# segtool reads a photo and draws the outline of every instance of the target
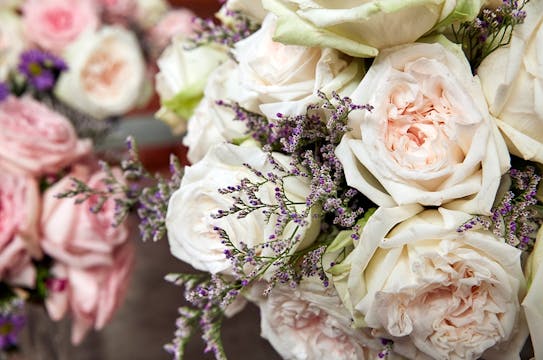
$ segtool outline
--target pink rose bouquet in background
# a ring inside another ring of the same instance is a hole
[[[217,15],[221,23],[200,21],[195,37],[175,39],[159,59],[157,80],[162,106],[157,115],[183,133],[191,164],[183,171],[172,161],[172,179],[153,178],[157,185],[143,186],[150,175],[143,169],[130,142],[131,158],[123,164],[124,179],[132,184],[127,194],[124,183],[110,176],[109,197],[121,192],[137,203],[142,237],[157,240],[167,235],[172,254],[203,273],[168,275],[169,280],[184,287],[189,306],[181,307],[174,341],[165,348],[176,359],[183,358],[185,345],[197,328],[217,359],[227,359],[221,340],[221,323],[245,299],[260,307],[262,334],[285,359],[512,359],[543,357],[541,247],[543,216],[541,144],[541,37],[542,1],[363,1],[229,0]],[[93,190],[77,187],[74,195],[91,194]]]

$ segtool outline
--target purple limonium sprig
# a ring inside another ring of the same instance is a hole
[[[510,189],[505,194],[500,203],[493,208],[490,216],[476,216],[465,223],[457,229],[458,233],[474,229],[481,228],[492,231],[496,236],[504,239],[509,244],[530,253],[534,245],[538,229],[543,225],[543,212],[538,203],[536,196],[538,185],[541,180],[541,175],[537,173],[534,167],[528,166],[524,170],[512,169],[508,172],[512,182]]]
[[[381,341],[383,348],[378,354],[378,358],[380,359],[387,360],[393,348],[393,341],[391,340],[382,338]]]
[[[479,15],[472,21],[465,22],[458,25],[452,25],[454,40],[461,45],[473,69],[476,69],[485,57],[500,47],[507,45],[511,39],[513,28],[517,25],[523,23],[526,17],[526,12],[522,9],[529,0],[504,0],[501,6],[494,9],[483,9]]]
[[[3,82],[0,82],[0,102],[6,99],[10,94],[10,90],[7,84]]]
[[[16,298],[3,305],[0,311],[0,350],[9,350],[17,346],[18,342],[18,337],[25,323],[26,319],[23,313],[24,302],[20,299]]]
[[[64,60],[52,54],[36,49],[32,49],[22,53],[20,57],[20,61],[18,65],[18,70],[27,80],[29,84],[39,91],[47,91],[52,89],[55,85],[58,78],[62,72],[67,70],[68,68]]]
[[[193,21],[197,28],[194,36],[190,39],[192,44],[195,46],[199,46],[211,43],[217,43],[231,48],[237,42],[249,36],[259,29],[259,25],[238,11],[226,10],[221,15],[223,20],[219,25],[211,19],[194,18]]]

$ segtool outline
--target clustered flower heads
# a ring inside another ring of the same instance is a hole
[[[192,164],[182,171],[175,165],[170,179],[154,178],[158,185],[141,189],[137,183],[119,186],[116,191],[131,194],[119,214],[138,208],[144,239],[167,236],[172,254],[201,272],[194,274],[169,274],[167,280],[184,287],[186,306],[181,308],[174,340],[164,348],[176,359],[182,359],[190,337],[200,330],[209,350],[218,359],[227,359],[220,332],[224,317],[234,316],[248,300],[260,307],[262,335],[286,359],[318,359],[328,356],[339,359],[444,359],[517,358],[529,334],[534,340],[543,337],[538,326],[542,278],[540,242],[542,238],[541,156],[543,141],[537,134],[543,122],[538,106],[541,94],[531,88],[543,78],[540,68],[534,67],[541,42],[543,2],[538,0],[483,5],[479,2],[411,1],[387,6],[375,1],[336,1],[332,7],[322,2],[304,3],[289,0],[226,1],[219,17],[222,23],[200,22],[201,29],[191,46],[178,50],[179,59],[191,59],[198,51],[214,49],[213,61],[202,62],[199,82],[191,77],[181,78],[163,63],[160,80],[169,84],[163,115],[188,115],[185,139]],[[127,179],[139,180],[148,176],[134,155],[122,166]],[[529,118],[530,130],[515,122],[515,118]],[[543,356],[543,347],[534,341],[534,356]],[[491,67],[500,71],[499,79],[489,79]],[[520,101],[518,91],[529,93]]]

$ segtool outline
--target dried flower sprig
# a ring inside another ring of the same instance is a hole
[[[522,9],[529,0],[504,0],[502,5],[495,9],[483,9],[477,18],[471,21],[452,26],[452,30],[455,42],[461,44],[464,51],[473,69],[477,68],[484,58],[497,49],[508,44],[511,39],[513,30],[516,25],[523,23],[527,13]]]
[[[152,174],[147,171],[139,159],[135,142],[131,136],[127,140],[128,158],[121,162],[122,180],[115,177],[109,164],[100,161],[100,166],[106,174],[104,180],[106,190],[89,187],[84,181],[73,178],[73,188],[56,196],[61,198],[74,197],[77,203],[82,203],[92,197],[97,199],[96,204],[90,210],[98,213],[107,199],[113,199],[116,205],[115,210],[115,221],[112,225],[117,226],[126,219],[129,213],[136,210],[139,221],[139,229],[143,241],[151,240],[156,241],[164,237],[166,231],[165,222],[168,200],[171,195],[179,186],[183,175],[183,171],[178,159],[172,155],[170,159],[170,169],[171,175],[168,179],[158,174]]]
[[[529,253],[532,249],[535,243],[537,230],[543,225],[543,208],[538,202],[536,196],[538,185],[541,180],[541,175],[537,173],[535,167],[529,166],[523,170],[511,169],[509,172],[511,183],[510,189],[505,194],[501,201],[493,208],[491,216],[476,216],[458,228],[458,232],[463,232],[468,230],[482,228],[488,230],[492,230],[495,235],[501,238],[504,238],[507,243]]]
[[[231,48],[237,42],[249,36],[253,33],[258,30],[260,26],[255,22],[240,12],[230,10],[226,10],[218,14],[220,22],[218,25],[213,19],[208,19],[196,18],[193,20],[197,28],[194,36],[190,38],[190,43],[195,47],[212,43],[219,44]]]

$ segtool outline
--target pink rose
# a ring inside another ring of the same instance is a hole
[[[28,97],[19,98],[10,97],[0,103],[0,147],[2,151],[0,155],[0,166],[15,170],[22,171],[34,175],[57,172],[78,158],[88,153],[92,146],[90,140],[79,140],[71,123],[63,116],[51,110],[44,105]]]
[[[37,257],[41,256],[38,244],[37,224],[39,209],[39,192],[37,183],[33,178],[22,175],[12,174],[0,169],[0,279],[12,284],[33,287],[35,279],[35,271],[31,263],[31,253]]]
[[[191,11],[187,9],[175,9],[165,14],[154,27],[149,30],[149,39],[153,49],[157,54],[161,53],[168,45],[173,37],[177,35],[191,35],[196,30],[197,26],[193,21],[195,14]]]
[[[56,279],[50,287],[49,295],[46,301],[46,309],[53,320],[59,320],[70,310],[73,318],[72,333],[72,343],[79,344],[83,339],[88,330],[92,328],[99,330],[107,324],[125,297],[127,291],[134,258],[134,249],[132,243],[128,242],[115,249],[112,253],[112,265],[89,267],[80,267],[59,263],[53,267],[52,272]]]
[[[22,7],[23,15],[23,26],[26,32],[27,38],[45,49],[55,53],[60,53],[65,47],[76,39],[80,34],[86,30],[92,30],[96,29],[99,23],[97,9],[92,0],[27,0]]]
[[[44,252],[55,259],[68,265],[83,268],[94,266],[111,266],[114,262],[114,253],[116,248],[126,242],[128,237],[128,228],[124,223],[117,227],[113,227],[115,208],[115,201],[111,198],[105,202],[100,212],[96,213],[91,212],[91,207],[96,205],[99,199],[94,196],[83,203],[78,205],[74,204],[74,198],[58,199],[56,195],[66,191],[72,187],[72,176],[86,183],[91,187],[100,189],[106,186],[102,181],[105,177],[105,173],[101,172],[92,173],[91,169],[85,165],[78,164],[73,167],[72,172],[48,189],[43,196],[43,208],[41,220],[42,238],[41,244]],[[115,176],[120,176],[120,169],[112,169]]]

